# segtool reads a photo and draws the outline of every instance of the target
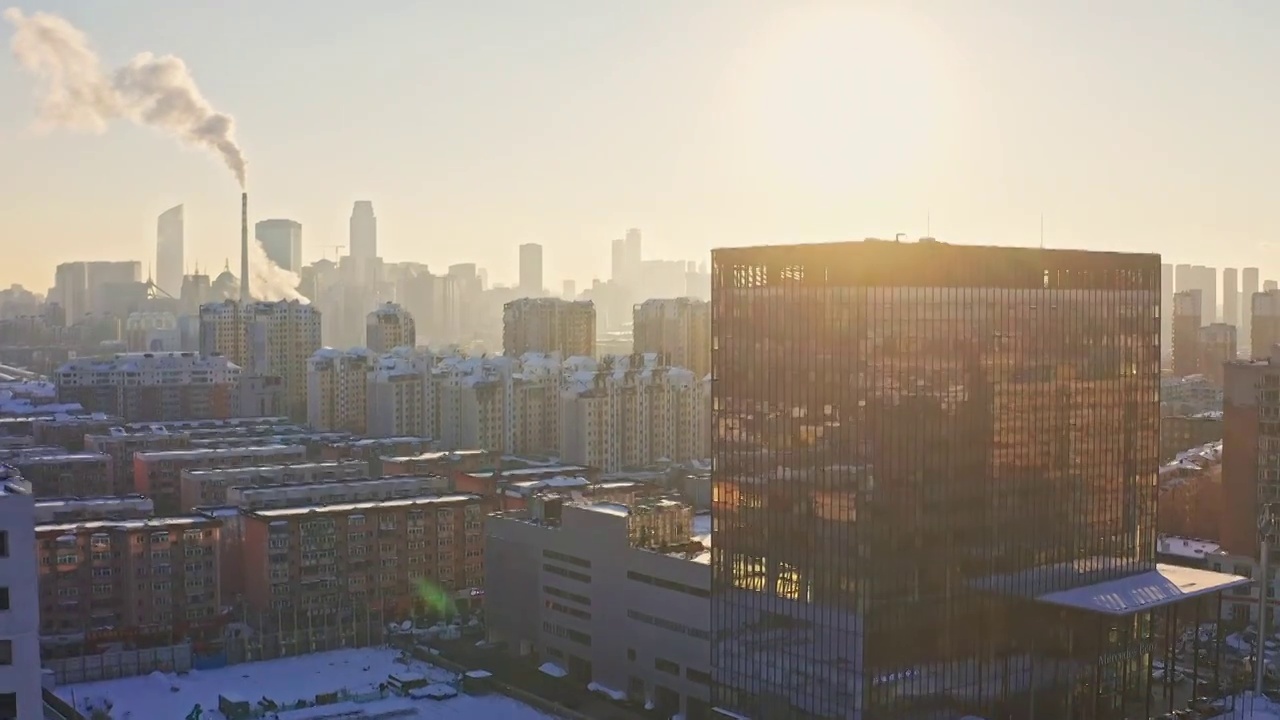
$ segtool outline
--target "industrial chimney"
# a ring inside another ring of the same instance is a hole
[[[247,191],[242,196],[241,258],[240,265],[240,300],[243,304],[251,301],[249,282],[249,244],[247,218]]]

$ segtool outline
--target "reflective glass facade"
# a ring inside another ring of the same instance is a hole
[[[869,242],[715,250],[712,271],[714,435],[713,656],[716,705],[755,718],[933,718],[954,710],[1005,718],[1018,703],[1041,702],[1049,718],[1081,696],[1091,704],[1106,685],[1117,707],[1145,689],[1153,623],[1148,614],[1116,620],[1073,614],[1032,601],[1038,595],[1153,569],[1159,439],[1160,263],[1157,255]],[[1081,656],[1100,659],[1084,673],[1069,663]]]

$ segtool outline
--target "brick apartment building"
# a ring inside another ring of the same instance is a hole
[[[184,433],[171,433],[159,427],[154,431],[129,432],[117,427],[118,432],[112,432],[105,434],[90,434],[84,436],[84,451],[106,454],[111,459],[112,487],[112,494],[130,494],[133,490],[133,457],[135,453],[186,449],[190,447],[190,438]]]
[[[155,503],[157,512],[163,515],[181,512],[180,482],[182,470],[209,468],[242,467],[260,465],[271,462],[299,462],[305,459],[305,449],[301,446],[268,445],[259,447],[226,449],[196,449],[135,453],[133,463],[134,491],[152,497]]]
[[[308,627],[338,625],[371,612],[385,622],[428,616],[437,601],[468,611],[483,593],[484,563],[483,507],[481,497],[468,494],[443,494],[390,500],[324,505],[308,505],[244,512],[242,561],[247,617],[276,618],[276,623],[299,623]]]
[[[93,653],[98,643],[129,641],[141,646],[165,644],[184,638],[208,640],[220,637],[220,618],[218,602],[218,521],[202,515],[144,519],[92,521],[36,525],[35,530],[42,637],[85,635],[85,647],[67,646],[72,654]]]
[[[85,438],[89,435],[100,435],[109,433],[113,427],[118,427],[124,423],[123,418],[101,414],[87,416],[40,418],[31,425],[33,445],[62,447],[71,452],[79,452],[85,450]]]
[[[150,498],[135,494],[91,497],[57,497],[40,499],[35,502],[35,521],[39,524],[70,523],[98,520],[115,520],[148,518],[154,516],[154,505]]]
[[[79,452],[53,455],[41,455],[16,458],[9,463],[19,469],[25,479],[31,483],[35,498],[91,496],[111,495],[115,490],[112,461],[106,454],[91,452]]]
[[[383,467],[383,458],[420,454],[434,449],[434,442],[429,439],[413,437],[397,437],[393,438],[372,438],[348,440],[326,444],[320,450],[320,458],[331,461],[342,460],[362,460],[369,464],[370,476],[377,477],[389,474]]]
[[[226,504],[228,490],[235,487],[248,486],[307,483],[315,481],[330,481],[350,480],[368,476],[368,463],[357,461],[313,462],[306,461],[295,463],[192,469],[183,469],[180,476],[180,506],[185,509]]]

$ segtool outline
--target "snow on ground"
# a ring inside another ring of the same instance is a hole
[[[217,710],[219,693],[235,694],[255,705],[264,696],[284,706],[319,694],[345,689],[355,694],[375,690],[391,673],[419,672],[436,681],[449,681],[454,674],[415,660],[408,668],[397,660],[401,653],[384,647],[335,651],[268,661],[227,666],[216,670],[192,671],[184,675],[154,673],[150,675],[70,685],[58,688],[57,695],[81,709],[95,699],[110,699],[114,720],[183,720],[197,703],[204,709],[204,720],[222,720]],[[390,710],[404,705],[418,709],[416,717],[425,719],[482,718],[489,720],[548,720],[553,717],[497,693],[483,696],[460,695],[444,701],[412,700],[395,697],[362,705],[367,711]]]

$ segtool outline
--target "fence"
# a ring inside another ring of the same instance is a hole
[[[165,647],[114,652],[80,657],[51,659],[44,661],[44,666],[53,672],[58,685],[64,685],[148,674],[155,671],[167,673],[189,671],[193,666],[192,646],[183,644]]]
[[[224,655],[226,664],[235,664],[282,658],[345,649],[380,646],[386,643],[385,631],[379,626],[335,627],[325,627],[286,629],[266,633],[256,632],[247,636],[227,638],[224,642],[225,648]]]

